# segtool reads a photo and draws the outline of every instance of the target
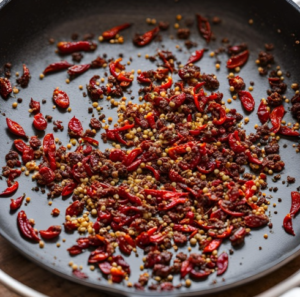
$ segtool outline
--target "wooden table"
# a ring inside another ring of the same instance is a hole
[[[28,260],[16,251],[0,236],[0,268],[9,275],[17,280],[30,287],[49,296],[80,297],[86,296],[93,297],[98,297],[111,296],[95,290],[71,282],[57,276],[41,268]],[[256,281],[243,286],[210,296],[215,297],[252,297],[272,287],[285,279],[298,270],[300,266],[300,256],[294,260],[271,274]],[[19,296],[0,284],[0,296],[11,297],[17,297]]]

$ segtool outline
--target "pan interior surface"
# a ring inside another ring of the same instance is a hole
[[[75,114],[87,129],[91,116],[87,109],[92,106],[89,97],[83,97],[78,85],[85,86],[93,75],[99,74],[102,78],[106,70],[91,70],[66,84],[66,73],[57,73],[40,80],[39,75],[48,64],[64,59],[71,61],[71,56],[60,57],[55,52],[57,41],[70,41],[72,33],[78,33],[80,37],[88,33],[95,33],[95,40],[104,31],[116,25],[131,21],[134,26],[123,32],[124,44],[99,43],[96,52],[84,53],[82,64],[90,62],[99,55],[107,54],[107,58],[117,58],[122,52],[124,61],[133,60],[127,69],[152,70],[157,66],[144,58],[145,54],[154,55],[164,44],[164,49],[172,51],[183,64],[195,49],[208,48],[209,50],[198,64],[204,73],[216,73],[220,82],[220,90],[226,100],[232,96],[229,91],[227,78],[228,72],[225,66],[227,54],[220,55],[221,69],[217,72],[215,68],[215,59],[209,57],[209,52],[222,47],[222,38],[228,38],[231,44],[246,42],[250,50],[250,58],[240,73],[249,87],[250,80],[256,82],[252,94],[256,101],[256,111],[261,98],[267,98],[268,79],[259,75],[255,61],[265,43],[274,43],[275,68],[279,64],[284,73],[289,71],[292,76],[285,81],[289,86],[294,82],[300,82],[300,45],[296,45],[295,41],[300,38],[299,11],[286,1],[221,1],[171,0],[133,1],[104,1],[92,0],[83,2],[79,0],[63,1],[13,0],[0,10],[0,66],[9,61],[13,65],[11,81],[15,81],[14,73],[22,70],[22,63],[26,63],[30,69],[32,78],[27,88],[23,89],[15,97],[24,99],[15,111],[11,106],[15,99],[1,100],[0,131],[1,143],[0,150],[0,166],[5,166],[5,156],[12,147],[13,137],[6,129],[6,116],[22,125],[30,136],[37,133],[32,126],[32,118],[28,112],[30,98],[48,101],[40,107],[43,114],[52,116],[53,120],[62,120],[66,130],[55,134],[65,146],[69,140],[67,133],[67,123]],[[285,233],[282,227],[283,218],[290,210],[290,192],[296,190],[300,182],[299,157],[292,146],[296,140],[282,137],[280,144],[281,155],[286,167],[281,174],[282,178],[276,184],[268,177],[269,187],[278,187],[277,193],[266,191],[268,197],[272,194],[271,205],[276,202],[277,208],[269,207],[273,229],[252,230],[242,247],[233,248],[229,242],[222,245],[220,252],[233,249],[234,253],[230,255],[228,271],[221,278],[212,273],[208,279],[198,282],[194,282],[190,288],[183,287],[173,292],[159,292],[160,295],[185,296],[208,294],[244,283],[273,270],[300,253],[300,236],[293,237]],[[88,286],[128,296],[158,294],[147,290],[143,292],[118,284],[110,285],[97,268],[92,273],[87,266],[88,251],[71,259],[66,249],[74,244],[79,235],[62,233],[58,240],[61,244],[60,248],[56,247],[57,240],[46,243],[43,249],[27,241],[20,236],[16,222],[17,213],[9,213],[10,198],[0,198],[0,233],[16,248],[26,256],[44,267],[61,276]],[[48,205],[47,195],[33,190],[35,183],[23,175],[18,179],[20,186],[17,194],[24,193],[32,200],[27,206],[22,206],[29,218],[34,218],[38,229],[43,230],[53,224],[61,224],[65,221],[63,213],[72,198],[65,200],[58,198],[54,199],[52,206]],[[195,20],[195,12],[211,18],[218,15],[222,20],[221,24],[213,25],[212,29],[216,39],[207,45],[198,33],[195,21],[191,31],[191,40],[198,44],[197,48],[186,49],[184,41],[176,39],[175,16],[180,14],[184,17],[180,24],[184,28],[184,20],[188,18]],[[133,34],[147,32],[151,28],[146,22],[147,17],[170,22],[170,29],[161,33],[162,42],[154,42],[143,48],[136,48],[132,43]],[[63,90],[70,96],[72,113],[62,112],[53,108],[52,95],[55,86]],[[142,263],[143,253],[140,249],[138,258],[133,254],[125,259],[131,264],[132,274],[129,281],[136,282],[141,272],[139,268]],[[83,271],[88,275],[88,279],[81,280],[72,275],[72,271],[68,264],[70,260],[79,265],[83,265]],[[117,120],[117,110],[111,107],[108,101],[98,101],[105,115]],[[248,133],[253,132],[258,119],[255,111],[248,115],[250,122],[245,128]],[[132,87],[133,102],[138,102],[139,85],[135,81]],[[288,175],[296,178],[296,183],[291,185],[281,183]],[[61,210],[61,215],[54,219],[50,214],[55,206]],[[236,100],[230,106],[243,114],[240,102]],[[295,218],[294,230],[296,234],[300,234],[300,224],[296,223],[300,218]],[[285,117],[286,122],[295,122],[288,111]],[[110,144],[103,144],[100,139],[100,149],[110,148]],[[290,99],[294,95],[289,88],[285,95]],[[49,124],[45,133],[53,132],[53,125]],[[49,38],[55,38],[55,45],[49,45]],[[4,189],[6,185],[4,178],[0,183],[0,187]],[[178,285],[179,277],[175,277],[173,283]],[[37,134],[41,140],[45,134],[41,132]],[[266,233],[270,234],[267,240],[262,236]],[[179,250],[187,252],[188,245]],[[248,24],[249,18],[254,20],[252,25]],[[287,111],[290,104],[284,104]],[[182,51],[177,50],[176,45],[180,47]],[[95,138],[99,140],[101,132]]]

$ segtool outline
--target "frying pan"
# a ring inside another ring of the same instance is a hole
[[[240,74],[248,85],[251,80],[255,82],[253,94],[257,107],[261,98],[266,96],[268,85],[267,78],[259,76],[255,62],[259,51],[263,50],[265,43],[274,43],[275,66],[280,65],[283,72],[288,71],[293,75],[285,80],[289,86],[294,82],[300,81],[300,46],[294,42],[300,37],[299,10],[291,1],[277,0],[211,1],[207,0],[165,1],[154,0],[148,1],[91,0],[87,1],[74,0],[70,1],[55,0],[49,1],[27,0],[14,0],[5,5],[8,1],[2,1],[0,13],[0,65],[10,61],[13,66],[12,72],[22,71],[22,63],[26,63],[31,71],[32,78],[28,87],[17,94],[16,98],[22,98],[23,102],[14,111],[10,106],[16,99],[1,100],[0,109],[8,117],[19,122],[24,127],[28,135],[36,134],[42,138],[44,133],[37,133],[32,126],[32,119],[27,111],[30,98],[37,100],[46,99],[47,103],[41,106],[42,114],[53,116],[53,120],[62,120],[65,128],[70,118],[76,115],[87,129],[91,115],[87,112],[92,103],[78,88],[79,84],[85,86],[91,76],[98,74],[103,77],[104,70],[91,70],[66,84],[66,72],[47,76],[44,80],[39,80],[39,75],[47,65],[64,58],[71,62],[71,57],[59,57],[55,52],[55,45],[49,45],[48,38],[54,38],[56,42],[71,39],[71,34],[77,32],[81,37],[87,33],[95,33],[96,38],[106,29],[125,22],[133,22],[133,26],[122,33],[125,41],[122,45],[118,44],[100,43],[95,53],[85,53],[82,63],[88,63],[97,56],[106,53],[109,58],[124,54],[124,61],[133,60],[128,69],[152,69],[157,67],[144,58],[145,54],[154,55],[161,45],[175,53],[179,61],[185,62],[193,49],[187,50],[181,40],[177,40],[174,26],[176,14],[181,14],[183,19],[194,18],[195,12],[210,17],[219,16],[223,22],[212,27],[216,39],[207,46],[197,31],[195,23],[192,29],[191,40],[197,42],[197,48],[208,47],[211,51],[221,47],[221,39],[225,37],[229,39],[231,44],[248,43],[251,55],[248,62],[242,69]],[[183,296],[202,295],[219,291],[251,281],[276,269],[300,254],[300,217],[294,220],[295,237],[286,234],[282,228],[282,221],[290,207],[290,192],[298,187],[300,179],[299,158],[291,144],[298,140],[281,137],[280,146],[281,154],[286,165],[281,180],[273,185],[269,176],[269,186],[278,186],[277,193],[266,191],[267,195],[272,195],[270,213],[273,229],[253,230],[241,247],[233,248],[234,254],[230,256],[229,267],[223,279],[213,274],[207,279],[199,282],[194,282],[190,288],[183,287],[178,291],[157,293],[146,290],[141,292],[120,284],[109,285],[98,269],[91,272],[87,265],[88,251],[71,259],[66,249],[73,245],[79,234],[61,234],[60,238],[46,244],[44,249],[40,249],[37,244],[33,244],[23,239],[17,228],[16,215],[9,212],[9,198],[0,198],[0,232],[14,247],[31,260],[56,274],[73,281],[108,292],[124,296],[149,296],[155,294],[163,296]],[[29,177],[23,176],[19,178],[20,187],[16,195],[24,193],[32,199],[27,206],[22,206],[29,218],[34,218],[38,229],[44,229],[51,225],[64,223],[64,215],[54,218],[49,214],[55,206],[63,212],[71,200],[54,199],[50,208],[46,195],[32,190],[35,185]],[[149,26],[145,21],[148,17],[171,22],[169,31],[161,33],[163,39],[162,43],[154,42],[143,48],[137,48],[130,42],[135,32],[148,32]],[[68,113],[52,108],[52,93],[56,86],[68,93],[71,101],[72,112]],[[0,114],[0,157],[0,165],[5,166],[4,156],[12,146],[13,137],[6,129],[5,116]],[[225,65],[226,55],[220,55],[221,67],[217,74],[220,82],[220,90],[226,99],[231,97],[228,89],[227,72]],[[132,270],[130,281],[137,282],[142,255],[142,250],[138,258],[134,255],[125,258],[131,265]],[[205,57],[198,63],[204,73],[216,73],[214,60],[206,53]],[[88,276],[88,280],[81,280],[72,275],[71,268],[67,265],[70,260],[79,265],[83,265],[83,270]],[[103,113],[116,119],[117,110],[112,108],[105,99],[99,102],[104,109]],[[247,116],[251,120],[246,127],[248,133],[254,130],[253,125],[259,122],[255,112]],[[67,128],[56,134],[65,145],[68,141]],[[296,178],[296,184],[284,185],[280,182],[286,180],[287,174]],[[137,102],[138,83],[132,85],[133,102]],[[232,102],[231,107],[242,111],[239,100]],[[220,251],[228,251],[232,246],[225,242]],[[294,122],[288,112],[284,119],[288,122]],[[103,150],[110,145],[100,142],[100,149]],[[0,183],[0,189],[7,187],[4,179]],[[49,124],[46,133],[52,132],[53,125]],[[286,96],[291,99],[293,93],[288,89]],[[265,233],[269,234],[268,240],[262,238]],[[182,51],[176,50],[176,44],[181,47]],[[248,20],[253,19],[253,25],[249,25]],[[174,284],[178,284],[179,279],[175,277]],[[141,53],[141,58],[137,58],[137,53]],[[61,243],[60,247],[55,246],[57,242]],[[170,40],[170,34],[176,38]],[[278,198],[282,198],[282,202],[278,203]],[[187,252],[187,246],[181,250]],[[12,81],[16,81],[13,74]],[[271,206],[277,204],[276,208]]]

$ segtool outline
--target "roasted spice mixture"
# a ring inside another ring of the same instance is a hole
[[[70,142],[65,148],[52,133],[46,134],[42,141],[35,136],[31,136],[29,142],[25,130],[16,122],[7,118],[7,125],[10,132],[21,138],[14,141],[14,148],[6,156],[7,166],[3,167],[3,176],[7,178],[8,187],[0,196],[14,194],[18,188],[18,182],[13,180],[24,172],[27,176],[31,171],[36,184],[36,191],[47,189],[48,198],[72,196],[73,201],[64,212],[54,207],[51,214],[57,216],[65,215],[64,229],[69,232],[78,232],[80,236],[75,244],[68,249],[70,256],[88,252],[87,248],[92,248],[88,258],[91,271],[98,267],[110,282],[120,283],[130,277],[130,266],[120,254],[143,253],[140,270],[151,268],[151,273],[143,271],[134,283],[127,282],[127,286],[144,290],[151,277],[157,282],[148,286],[150,290],[171,290],[183,286],[191,287],[191,279],[198,280],[216,272],[217,276],[223,275],[228,268],[228,254],[217,252],[223,241],[231,241],[232,245],[240,245],[253,228],[272,225],[267,214],[269,202],[261,191],[267,187],[267,175],[273,175],[276,180],[285,165],[279,154],[278,135],[299,136],[299,125],[283,125],[285,92],[287,85],[283,82],[281,70],[269,71],[268,66],[273,63],[272,44],[265,44],[267,52],[260,52],[257,62],[260,75],[269,75],[268,97],[260,102],[258,108],[252,94],[245,90],[246,86],[242,76],[229,72],[228,83],[233,100],[239,99],[246,112],[257,112],[261,125],[256,125],[256,133],[247,134],[242,127],[243,115],[225,105],[222,93],[216,91],[220,85],[216,74],[204,74],[196,64],[201,60],[207,49],[197,49],[184,64],[176,63],[176,55],[164,48],[144,57],[160,63],[156,69],[137,71],[136,80],[141,84],[138,96],[141,104],[126,102],[124,95],[135,78],[134,71],[127,72],[121,57],[111,60],[100,56],[89,64],[74,65],[64,60],[49,65],[39,77],[44,80],[49,72],[67,71],[71,79],[93,68],[109,67],[104,79],[97,75],[93,76],[87,84],[85,96],[89,96],[93,103],[88,112],[101,111],[98,101],[105,98],[118,108],[118,123],[109,128],[112,118],[105,119],[105,114],[90,119],[90,128],[84,128],[75,114],[68,124],[68,132],[62,121],[53,121],[55,133],[69,133]],[[18,226],[24,237],[44,247],[46,241],[61,235],[62,226],[55,225],[38,232],[33,227],[35,221],[29,220],[22,209],[18,214]],[[246,43],[236,45],[230,45],[210,53],[211,58],[221,54],[228,54],[227,69],[238,73],[251,55]],[[59,53],[71,54],[74,62],[80,62],[85,51],[94,51],[98,48],[91,35],[78,42],[78,35],[74,35],[71,42],[60,41],[57,45]],[[159,22],[158,26],[143,34],[134,36],[133,41],[137,46],[144,46],[161,37],[158,32],[169,29],[169,23]],[[33,125],[38,130],[45,130],[53,117],[40,113],[40,103],[32,99],[30,103],[30,111],[34,116]],[[104,32],[99,38],[99,42],[124,43],[123,37],[118,34],[132,24],[124,24]],[[284,229],[293,236],[292,219],[300,207],[299,192],[292,192],[292,205],[290,213],[284,218]],[[207,44],[214,38],[209,19],[196,15],[198,31]],[[67,93],[57,88],[53,92],[54,107],[72,111]],[[6,77],[0,78],[0,95],[7,99],[14,92],[9,80],[11,65],[6,63]],[[297,84],[292,84],[296,94],[291,100],[293,106],[291,111],[296,119],[300,120],[300,97]],[[31,78],[28,67],[23,65],[23,74],[16,82],[22,87],[27,87]],[[187,254],[177,251],[179,247],[188,244],[199,247],[199,251]],[[112,143],[112,148],[102,151],[100,142],[94,138],[100,129],[102,141]],[[21,207],[25,196],[11,200],[10,208],[14,212]],[[74,263],[70,262],[74,275],[80,278],[88,277]],[[187,39],[190,35],[190,29],[178,28],[178,38]],[[177,284],[172,284],[173,274],[179,274],[184,281]],[[221,19],[214,17],[212,23],[221,24]],[[156,20],[148,19],[148,24],[156,25]],[[288,177],[288,183],[296,182],[293,177]],[[252,91],[255,82],[251,82],[248,90]],[[187,47],[196,46],[191,42],[185,43]],[[186,26],[191,27],[194,22],[187,22]],[[217,59],[216,70],[221,67]],[[72,146],[76,147],[75,151],[68,151]],[[175,20],[182,20],[179,14]],[[26,203],[31,201],[27,196]]]

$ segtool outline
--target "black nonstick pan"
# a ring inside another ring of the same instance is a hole
[[[99,43],[96,52],[84,54],[82,63],[89,62],[97,56],[106,53],[109,58],[117,58],[121,52],[124,56],[124,61],[133,60],[129,68],[146,70],[156,67],[147,60],[138,57],[139,52],[143,58],[146,54],[153,55],[161,45],[175,53],[179,61],[185,61],[194,49],[187,50],[184,45],[184,41],[176,39],[176,32],[173,26],[176,15],[181,14],[183,19],[190,18],[195,19],[195,12],[211,18],[217,15],[223,22],[212,27],[216,39],[207,46],[199,35],[195,22],[192,28],[191,40],[197,43],[199,49],[205,47],[214,50],[220,47],[222,38],[228,38],[232,44],[244,42],[248,44],[251,53],[249,60],[240,73],[249,86],[250,80],[255,82],[253,94],[258,107],[261,98],[266,97],[266,91],[268,87],[267,78],[259,75],[255,61],[265,43],[274,43],[275,68],[278,64],[284,73],[291,72],[291,78],[286,77],[286,82],[289,86],[294,82],[300,82],[300,29],[300,11],[291,1],[277,0],[246,0],[242,1],[228,0],[189,0],[143,1],[63,0],[40,1],[36,0],[4,0],[0,5],[0,65],[10,62],[13,66],[12,81],[15,81],[15,72],[22,72],[22,63],[26,63],[31,71],[32,78],[28,87],[14,97],[7,100],[0,99],[0,140],[0,165],[5,166],[4,157],[11,147],[14,138],[6,129],[6,116],[17,121],[25,127],[28,134],[33,135],[37,133],[31,125],[32,120],[28,112],[30,98],[38,100],[47,99],[46,103],[42,105],[43,114],[52,116],[54,120],[62,120],[65,128],[70,118],[76,115],[87,129],[90,117],[87,109],[92,106],[88,97],[84,97],[77,86],[87,84],[90,77],[95,74],[102,76],[105,70],[92,70],[66,84],[66,73],[53,74],[40,81],[39,75],[47,65],[61,59],[55,52],[55,45],[49,45],[49,37],[56,41],[71,40],[72,33],[78,33],[80,37],[88,33],[95,33],[95,40],[105,30],[121,23],[130,22],[134,25],[124,32],[124,44]],[[43,249],[23,239],[17,229],[16,215],[9,212],[10,198],[0,198],[0,232],[16,249],[36,263],[62,277],[104,291],[123,296],[148,296],[158,294],[162,296],[199,296],[231,288],[255,279],[276,269],[300,254],[300,217],[294,220],[295,237],[286,234],[282,227],[282,222],[290,207],[290,192],[295,190],[300,184],[299,155],[292,146],[298,139],[283,138],[280,142],[281,155],[287,166],[281,175],[281,180],[274,185],[269,177],[269,187],[279,187],[276,193],[266,191],[267,195],[272,195],[270,213],[273,229],[265,228],[258,230],[253,230],[243,246],[233,249],[234,253],[230,257],[229,267],[223,279],[213,274],[207,279],[200,282],[194,282],[190,288],[183,287],[179,290],[168,292],[137,291],[133,288],[118,284],[110,285],[97,269],[90,271],[87,264],[88,252],[71,259],[66,249],[73,245],[79,234],[61,234],[57,242],[47,243]],[[21,176],[19,180],[20,186],[17,194],[25,193],[32,201],[23,207],[29,218],[34,218],[39,230],[54,224],[62,224],[64,220],[63,214],[54,219],[50,214],[54,207],[64,210],[70,202],[57,197],[49,207],[46,194],[32,190],[35,185],[30,177]],[[150,30],[145,18],[168,21],[171,25],[169,30],[161,33],[162,42],[154,42],[143,48],[136,48],[132,43],[132,38],[135,32],[145,32]],[[52,95],[54,87],[59,87],[67,92],[71,100],[72,113],[65,113],[53,108]],[[222,67],[217,73],[220,83],[220,92],[224,93],[225,100],[231,97],[226,76],[228,72],[224,64],[228,58],[224,55],[220,57]],[[139,257],[133,255],[127,260],[131,265],[132,271],[130,279],[133,283],[137,281],[140,271],[142,252]],[[207,53],[198,65],[207,73],[216,73],[215,62]],[[67,264],[71,261],[83,266],[83,270],[89,277],[85,280],[76,278]],[[100,102],[106,116],[117,117],[116,109],[112,109],[106,100]],[[254,124],[259,122],[255,112],[249,115],[250,123],[245,127],[248,133],[253,130]],[[69,140],[66,129],[56,134],[65,145]],[[288,175],[296,178],[296,183],[290,185],[281,183]],[[12,110],[12,104],[18,97],[23,99],[16,110]],[[136,103],[139,85],[135,82],[132,87]],[[241,112],[241,103],[237,100],[230,105]],[[101,151],[110,146],[99,139]],[[284,119],[288,122],[295,122],[288,112]],[[226,251],[232,248],[229,242],[221,246]],[[53,125],[49,124],[46,133],[53,132]],[[287,98],[293,97],[290,87],[286,94]],[[0,183],[0,188],[4,189],[6,185],[4,178]],[[270,236],[266,239],[262,236],[266,233]],[[249,24],[249,19],[253,19],[253,25]],[[59,248],[55,245],[58,241],[61,244]],[[285,104],[286,110],[292,105]],[[179,279],[174,279],[174,284],[178,283]],[[178,44],[182,51],[175,48]],[[66,57],[70,62],[72,57]],[[39,137],[45,136],[40,132]],[[271,207],[274,202],[277,206]]]

